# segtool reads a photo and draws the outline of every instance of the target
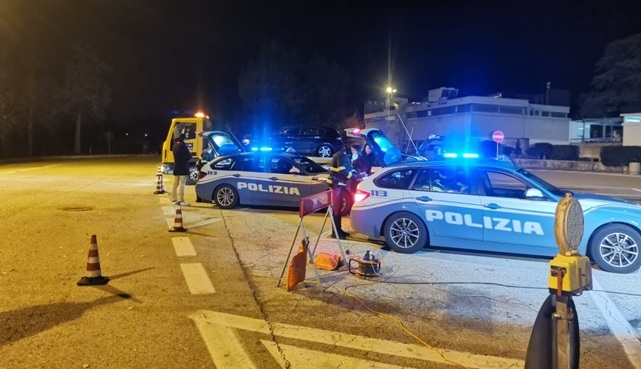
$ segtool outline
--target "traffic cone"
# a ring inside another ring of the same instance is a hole
[[[162,174],[162,164],[158,164],[157,172],[156,176],[157,174],[157,176]]]
[[[79,286],[104,285],[108,283],[109,278],[101,275],[101,269],[100,265],[98,247],[96,237],[96,235],[92,235],[91,241],[91,245],[88,253],[88,257],[86,269],[86,276],[81,278],[81,280],[76,284]]]
[[[165,194],[166,192],[164,188],[163,176],[162,173],[158,173],[160,174],[157,174],[157,183],[156,192],[155,190],[154,194]]]
[[[179,201],[177,205],[175,218],[174,223],[174,227],[173,227],[168,231],[171,232],[186,232],[189,230],[183,227],[182,214],[182,209]]]

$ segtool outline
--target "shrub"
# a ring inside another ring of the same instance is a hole
[[[580,151],[578,146],[570,145],[554,145],[552,148],[551,159],[556,160],[568,160],[575,161],[579,159],[579,151]]]
[[[549,143],[536,143],[528,148],[526,151],[527,155],[537,159],[550,159],[553,149],[553,145]]]
[[[606,166],[611,166],[615,167],[622,166],[627,166],[631,162],[635,162],[641,161],[641,146],[606,146],[601,149],[600,157],[602,164]]]

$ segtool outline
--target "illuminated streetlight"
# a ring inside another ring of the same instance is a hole
[[[393,102],[393,95],[397,90],[393,88],[390,86],[389,85],[386,89],[386,91],[388,94],[388,99],[387,108],[385,108],[389,111],[391,106]]]

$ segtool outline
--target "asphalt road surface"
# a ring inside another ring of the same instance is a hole
[[[342,245],[355,256],[371,249],[384,259],[385,282],[364,280],[345,271],[321,272],[322,288],[318,287],[313,269],[308,268],[307,281],[290,292],[276,285],[299,220],[296,209],[243,208],[223,211],[210,204],[195,203],[193,187],[186,189],[192,206],[181,208],[186,233],[170,233],[176,212],[167,195],[155,195],[157,157],[0,165],[0,301],[0,368],[276,368],[523,368],[531,328],[538,310],[547,296],[548,260],[429,249],[409,256],[383,250],[380,245],[353,238]],[[595,290],[575,298],[581,331],[581,368],[641,368],[641,272],[621,276],[594,270]],[[541,171],[539,175],[560,187],[572,190],[608,194],[641,203],[641,178],[626,175]],[[75,284],[84,275],[90,238],[97,235],[102,273],[112,279],[106,286],[79,287]],[[317,251],[339,252],[337,243],[320,230],[324,214],[318,213],[304,219],[305,228],[313,246],[321,234]],[[166,188],[170,188],[172,176],[164,176]]]

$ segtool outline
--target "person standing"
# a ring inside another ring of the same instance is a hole
[[[358,185],[365,176],[367,176],[368,172],[371,168],[368,169],[367,163],[365,157],[362,156],[362,146],[355,144],[351,146],[351,155],[352,167],[354,171],[354,175],[348,181],[349,196],[345,197],[345,207],[343,208],[342,215],[347,216],[350,214],[352,206],[354,205],[354,201],[353,196],[356,192]]]
[[[179,204],[185,206],[189,206],[190,204],[184,201],[184,195],[186,182],[189,175],[189,162],[192,157],[190,152],[185,142],[185,134],[180,134],[176,141],[175,145],[173,146],[174,164],[174,168],[173,172],[174,176],[172,195],[174,205]]]
[[[344,147],[335,153],[332,159],[330,167],[330,174],[327,183],[330,187],[332,191],[332,201],[333,219],[337,229],[332,232],[332,238],[346,238],[350,234],[342,230],[341,224],[342,218],[341,212],[343,205],[351,195],[348,188],[348,181],[356,174],[351,165],[352,157],[352,151],[351,147]]]

